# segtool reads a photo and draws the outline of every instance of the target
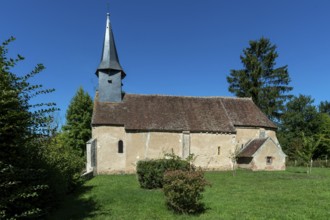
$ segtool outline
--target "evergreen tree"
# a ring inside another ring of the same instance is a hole
[[[239,70],[231,70],[230,75],[226,77],[229,84],[229,91],[239,97],[252,97],[254,102],[267,116],[273,120],[278,120],[283,110],[285,101],[291,96],[287,94],[293,89],[289,86],[290,79],[287,66],[275,67],[276,63],[275,61],[278,56],[276,50],[276,46],[271,43],[269,39],[262,38],[258,40],[249,42],[250,46],[243,50],[243,54],[240,58],[244,68]]]
[[[91,120],[92,116],[93,104],[92,99],[89,94],[80,87],[75,95],[71,101],[66,114],[66,123],[63,127],[63,137],[65,140],[67,145],[81,152],[81,155],[84,155],[86,146],[86,142],[91,138]]]
[[[0,45],[0,146],[0,219],[13,219],[26,217],[35,218],[44,214],[44,209],[47,205],[48,191],[47,173],[44,168],[46,166],[40,160],[41,150],[50,133],[46,124],[51,120],[50,113],[56,110],[53,103],[47,103],[32,105],[29,104],[30,99],[37,95],[46,94],[54,90],[44,90],[41,85],[32,85],[27,81],[44,69],[44,65],[38,64],[31,73],[21,77],[11,72],[11,70],[18,62],[24,59],[20,54],[14,59],[7,57],[8,50],[7,45],[15,39],[13,37]],[[32,108],[33,112],[28,111]]]

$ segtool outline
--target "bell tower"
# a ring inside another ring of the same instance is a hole
[[[110,15],[111,14],[107,13],[106,28],[105,33],[102,53],[101,60],[100,64],[96,71],[96,75],[98,76],[98,82],[99,102],[122,102],[122,80],[126,75],[121,66],[119,62],[118,56],[116,48],[113,34],[110,21]]]

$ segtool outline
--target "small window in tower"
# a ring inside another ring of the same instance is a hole
[[[107,80],[109,81],[107,82],[111,84],[112,82],[112,80]]]
[[[272,157],[268,156],[267,158],[266,156],[266,163],[267,165],[271,165],[272,163]]]
[[[123,142],[124,141],[120,140],[118,142],[118,153],[123,153],[124,151],[124,147]]]
[[[218,146],[218,155],[222,154],[221,153],[221,148],[222,147]]]

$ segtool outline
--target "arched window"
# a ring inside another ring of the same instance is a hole
[[[124,147],[123,142],[124,141],[120,140],[118,142],[118,153],[123,153],[124,151]]]
[[[221,153],[221,148],[222,147],[218,146],[218,155],[222,154]]]

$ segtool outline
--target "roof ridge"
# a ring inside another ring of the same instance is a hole
[[[182,96],[178,95],[160,94],[138,94],[126,93],[126,95],[141,96],[148,96],[165,97],[170,97],[187,98],[206,98],[204,99],[211,98],[218,98],[227,99],[231,99],[240,100],[238,99],[247,100],[252,100],[252,98],[250,97],[239,97],[221,96]]]

